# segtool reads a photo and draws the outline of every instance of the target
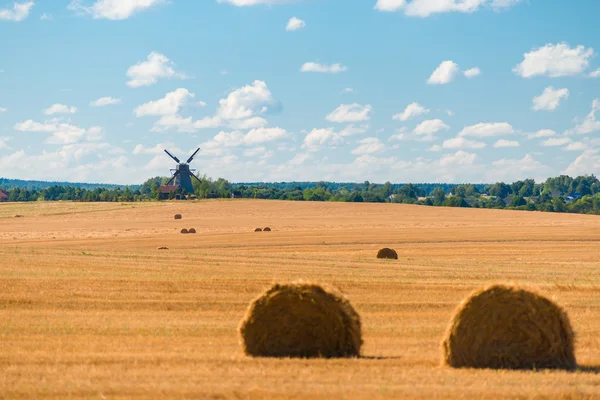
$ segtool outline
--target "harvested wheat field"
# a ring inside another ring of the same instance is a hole
[[[191,202],[88,204],[66,203],[0,204],[0,398],[210,398],[214,399],[387,398],[545,398],[580,399],[600,397],[600,217],[592,216],[471,209],[433,208],[393,204],[358,204],[228,200]],[[494,283],[513,283],[534,289],[565,309],[575,334],[576,371],[519,371],[443,367],[441,341],[456,308],[473,291]],[[251,301],[275,284],[301,280],[337,286],[360,315],[363,341],[360,358],[320,359],[253,358],[245,355],[237,330]],[[382,247],[396,248],[398,260],[379,260],[375,256]],[[254,229],[268,221],[273,229],[270,235],[254,234]],[[197,235],[180,235],[181,229],[195,226]],[[185,215],[184,225],[172,215]]]

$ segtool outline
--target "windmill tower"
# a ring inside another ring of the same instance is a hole
[[[181,162],[178,158],[171,154],[168,150],[164,150],[177,164],[175,169],[170,169],[173,175],[165,186],[173,185],[184,190],[189,194],[193,194],[194,192],[192,181],[192,177],[200,182],[199,178],[194,175],[195,169],[190,169],[189,164],[200,150],[199,147],[188,159],[185,163]]]

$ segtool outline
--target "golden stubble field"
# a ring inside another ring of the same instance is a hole
[[[473,399],[522,398],[600,399],[600,217],[470,209],[433,208],[391,204],[357,204],[232,200],[221,201],[115,204],[38,203],[32,204],[0,204],[0,398],[185,398],[234,399],[293,398],[462,398]],[[577,358],[582,367],[576,372],[526,372],[452,369],[441,367],[439,343],[455,306],[474,289],[493,282],[512,282],[533,286],[566,308],[577,335]],[[362,316],[364,328],[363,358],[331,360],[253,359],[243,355],[236,330],[249,302],[272,283],[301,279],[338,285]],[[376,260],[376,251],[386,245],[398,250],[399,261]],[[180,228],[196,228],[197,235],[179,235]],[[254,228],[271,226],[274,232],[254,233]],[[183,213],[183,221],[172,220],[174,213]],[[157,251],[158,246],[169,246],[169,251]]]

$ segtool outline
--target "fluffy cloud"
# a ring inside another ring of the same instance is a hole
[[[8,109],[4,107],[0,107],[0,113],[2,113],[8,111]]]
[[[385,12],[394,12],[399,10],[403,8],[406,4],[406,0],[377,0],[376,5],[375,3],[374,9]]]
[[[571,142],[571,139],[567,137],[560,137],[558,138],[551,138],[546,140],[542,142],[542,146],[549,147],[551,147],[562,146]]]
[[[73,0],[68,6],[67,8],[79,14],[89,14],[95,19],[123,20],[127,19],[136,13],[161,4],[166,4],[167,0],[96,0],[91,6],[87,6],[82,3],[82,0]]]
[[[478,160],[478,156],[474,153],[470,153],[460,150],[453,154],[444,155],[439,161],[440,166],[445,167],[457,165],[473,165]]]
[[[395,114],[392,118],[394,120],[406,121],[413,118],[427,113],[431,111],[416,102],[412,102],[414,103],[409,104],[402,113]]]
[[[572,151],[581,151],[587,149],[587,147],[584,143],[580,142],[575,142],[568,144],[565,148],[565,150]]]
[[[569,165],[562,173],[567,175],[574,176],[579,176],[583,175],[590,174],[590,171],[596,171],[600,169],[600,152],[597,150],[586,150]]]
[[[276,111],[280,108],[280,104],[274,100],[270,91],[264,81],[255,80],[252,85],[248,85],[233,91],[226,98],[219,101],[219,105],[218,116],[223,119],[234,120],[244,119],[253,117],[259,114],[267,113]]]
[[[446,149],[481,149],[486,147],[486,143],[469,140],[462,137],[458,137],[450,139],[444,141],[442,147]]]
[[[10,148],[7,143],[9,141],[13,139],[10,137],[0,137],[0,149],[10,149]]]
[[[592,109],[590,113],[573,128],[567,131],[566,134],[579,134],[584,135],[600,131],[600,121],[596,119],[596,114],[600,109],[600,99],[594,99],[592,103]]]
[[[91,102],[90,105],[94,107],[100,107],[119,104],[121,103],[121,99],[110,97],[103,97],[98,99]]]
[[[374,9],[384,12],[394,12],[404,10],[405,15],[417,17],[428,17],[434,14],[451,12],[470,13],[476,12],[484,5],[488,4],[496,11],[509,8],[518,4],[522,0],[414,0],[410,1],[406,0],[377,0]]]
[[[164,149],[168,149],[173,153],[182,153],[184,152],[175,145],[176,144],[170,143],[160,143],[153,147],[147,147],[141,144],[136,145],[132,153],[134,155],[164,155]]]
[[[328,115],[325,117],[328,121],[340,123],[349,122],[357,122],[366,121],[370,119],[370,114],[372,110],[372,105],[366,105],[364,106],[357,103],[351,104],[343,104],[341,105]]]
[[[519,147],[521,144],[517,141],[512,141],[504,139],[499,139],[501,140],[496,141],[493,147],[496,148],[510,148]]]
[[[71,124],[63,123],[48,122],[40,123],[32,120],[28,120],[14,125],[15,130],[23,132],[28,132],[51,133],[52,135],[46,139],[46,143],[53,144],[71,144],[76,143],[83,139],[87,139],[89,141],[95,141],[101,139],[103,136],[102,128],[98,127],[93,127],[86,129]]]
[[[292,17],[288,22],[286,27],[286,31],[294,31],[305,27],[306,25],[305,21],[296,17]]]
[[[301,67],[300,71],[303,72],[331,73],[334,74],[347,71],[348,68],[338,63],[330,65],[322,64],[314,62],[305,62]]]
[[[540,138],[551,137],[555,136],[558,134],[553,130],[547,129],[543,129],[536,132],[529,134],[528,137],[530,139]]]
[[[265,5],[276,4],[280,4],[291,3],[298,0],[217,0],[218,3],[226,3],[231,4],[235,6],[251,6],[265,4]]]
[[[22,21],[28,17],[31,10],[35,4],[33,1],[26,1],[28,2],[16,3],[18,2],[13,3],[13,9],[0,9],[0,20],[18,22]]]
[[[318,151],[322,146],[329,145],[335,145],[340,143],[342,139],[332,128],[322,128],[320,129],[313,129],[305,136],[304,141],[303,147],[310,151]]]
[[[250,130],[244,137],[243,142],[248,145],[253,145],[276,141],[289,137],[289,133],[285,130],[281,128],[276,127],[274,128],[259,128]]]
[[[481,70],[477,67],[476,67],[465,70],[463,73],[466,78],[472,78],[480,75],[481,74]]]
[[[72,106],[70,107],[66,105],[60,104],[53,104],[53,105],[48,108],[49,109],[44,110],[44,114],[48,115],[61,114],[73,114],[77,112],[77,108]]]
[[[178,113],[181,107],[190,99],[194,98],[194,94],[183,88],[179,88],[174,91],[166,94],[165,97],[155,101],[151,101],[137,107],[134,112],[137,117],[148,116],[157,116],[170,115]]]
[[[550,111],[556,110],[559,106],[562,99],[567,99],[569,96],[569,90],[565,88],[561,89],[554,89],[551,85],[544,90],[542,94],[533,98],[533,103],[532,110],[537,111],[543,110]]]
[[[161,53],[155,52],[151,52],[145,61],[140,62],[130,67],[129,68],[126,74],[130,79],[127,83],[128,86],[135,88],[156,84],[159,78],[185,78],[184,74],[179,73],[174,70],[174,63]]]
[[[428,120],[424,121],[417,125],[413,131],[413,134],[421,136],[430,136],[442,130],[447,130],[451,128],[440,119],[434,119],[432,120]]]
[[[459,65],[449,60],[442,62],[431,75],[427,81],[428,84],[446,84],[452,82],[459,73]]]
[[[382,141],[377,138],[372,137],[362,139],[357,143],[361,144],[356,148],[352,150],[352,154],[357,155],[373,154],[384,150],[386,146]]]
[[[497,136],[508,134],[512,134],[514,131],[513,127],[507,123],[479,123],[474,125],[465,127],[461,131],[458,136],[461,137],[476,137],[481,138]]]
[[[492,162],[492,168],[490,168],[486,174],[486,181],[491,182],[503,181],[506,182],[513,182],[521,179],[532,178],[536,179],[538,181],[542,181],[549,177],[552,172],[551,168],[534,159],[532,155],[527,154],[521,159],[502,159]]]
[[[177,114],[163,115],[154,125],[151,131],[156,132],[163,132],[172,129],[182,132],[192,133],[201,129],[212,128],[216,128],[222,125],[222,120],[217,117],[207,117],[195,121],[190,117],[185,118]]]
[[[591,78],[599,78],[600,76],[600,69],[598,69],[592,72],[588,75]]]
[[[524,60],[512,70],[518,75],[524,78],[529,78],[541,75],[551,77],[571,76],[580,74],[589,67],[589,60],[593,55],[595,51],[591,48],[586,48],[581,45],[571,49],[567,43],[559,43],[557,44],[548,44],[524,54]]]

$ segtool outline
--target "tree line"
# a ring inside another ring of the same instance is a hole
[[[362,183],[312,182],[253,183],[233,183],[221,178],[216,180],[203,176],[193,182],[194,190],[193,196],[201,199],[214,198],[240,198],[305,201],[365,202],[380,203],[401,203],[434,206],[511,209],[531,211],[560,212],[591,214],[600,214],[600,181],[594,175],[573,177],[563,175],[538,183],[532,179],[520,180],[509,184],[502,182],[491,184],[437,184],[425,183],[393,184],[389,182],[382,184],[375,184],[367,181]],[[160,186],[168,181],[168,177],[152,177],[139,186],[129,187],[99,187],[91,188],[57,185],[41,188],[15,187],[3,190],[8,196],[8,200],[16,202],[37,201],[125,202],[138,201],[151,201],[160,199]],[[169,198],[174,198],[176,194],[187,194],[177,191],[169,194]]]

